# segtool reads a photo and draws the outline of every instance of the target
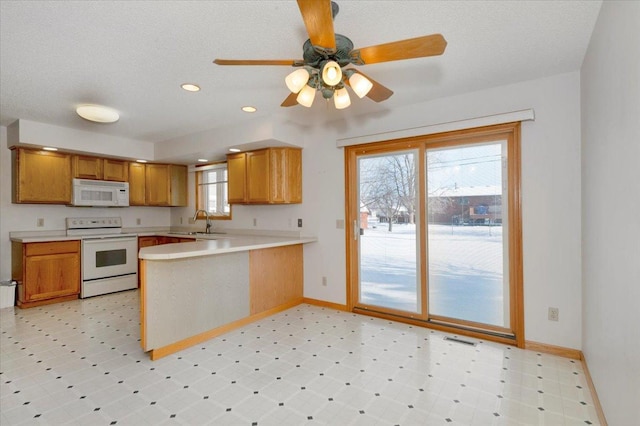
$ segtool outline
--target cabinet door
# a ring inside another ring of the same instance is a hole
[[[286,165],[285,170],[283,173],[284,183],[285,201],[288,203],[302,203],[302,151],[299,149],[286,148]]]
[[[130,206],[141,206],[145,205],[145,165],[140,163],[129,163],[129,188]]]
[[[71,204],[71,155],[53,152],[19,149],[13,149],[14,162],[13,203],[20,203]]]
[[[247,187],[248,201],[251,203],[265,203],[270,201],[270,150],[265,149],[247,153]]]
[[[77,294],[80,292],[80,257],[79,253],[62,253],[62,254],[31,256],[26,257],[25,264],[25,298],[27,302],[60,297]]]
[[[124,161],[119,160],[107,159],[102,159],[103,165],[103,179],[111,181],[128,182],[128,163]]]
[[[178,165],[169,165],[170,185],[170,206],[188,206],[187,166]]]
[[[139,237],[138,240],[138,247],[139,249],[145,247],[153,246],[158,244],[158,240],[156,236],[147,236],[143,237]]]
[[[72,172],[74,178],[87,179],[102,179],[103,175],[103,163],[101,158],[79,155],[74,155],[72,158]]]
[[[230,204],[246,202],[246,153],[239,153],[237,154],[231,154],[227,156],[228,189],[228,201]]]
[[[169,166],[167,165],[155,164],[145,164],[145,175],[146,179],[145,186],[145,197],[146,205],[161,206],[166,206],[170,205],[170,185]]]

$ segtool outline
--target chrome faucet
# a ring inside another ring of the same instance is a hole
[[[212,223],[211,225],[210,217],[207,211],[202,209],[197,209],[192,220],[196,221],[200,212],[203,212],[205,216],[206,220],[206,227],[205,231],[206,235],[211,233],[211,229]]]

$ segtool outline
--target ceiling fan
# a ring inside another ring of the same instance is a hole
[[[394,94],[391,90],[352,67],[346,68],[349,64],[359,66],[377,63],[440,55],[444,52],[447,42],[441,34],[435,34],[397,41],[389,43],[354,49],[352,41],[345,36],[334,33],[333,21],[339,9],[335,2],[328,0],[297,0],[309,38],[303,45],[303,59],[269,60],[244,60],[214,59],[216,65],[275,65],[300,67],[286,77],[285,82],[291,93],[280,106],[287,107],[299,104],[308,107],[312,105],[316,92],[320,91],[324,99],[334,98],[334,104],[338,110],[350,106],[350,99],[345,86],[349,86],[361,98],[366,96],[376,102],[384,101]]]

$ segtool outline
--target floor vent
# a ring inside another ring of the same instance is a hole
[[[460,339],[456,337],[451,337],[445,336],[443,340],[455,342],[471,346],[476,346],[476,343],[469,341]]]

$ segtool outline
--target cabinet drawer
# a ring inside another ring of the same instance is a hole
[[[80,252],[80,240],[74,240],[72,241],[62,241],[39,243],[29,243],[25,244],[25,255],[28,256],[44,255],[66,253]]]

